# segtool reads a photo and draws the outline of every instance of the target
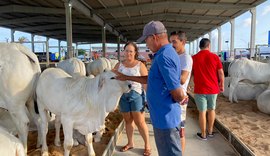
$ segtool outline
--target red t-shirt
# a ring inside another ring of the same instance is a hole
[[[199,94],[217,94],[220,92],[218,84],[218,70],[223,68],[221,62],[219,58],[216,54],[212,53],[208,50],[202,50],[197,53],[197,54],[192,56],[193,62],[193,66],[192,70],[194,77],[194,93]]]

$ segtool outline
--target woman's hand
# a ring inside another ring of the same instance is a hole
[[[119,70],[112,69],[112,73],[113,71],[116,75],[115,79],[116,78],[118,80],[123,81],[127,80],[127,76],[118,71]]]

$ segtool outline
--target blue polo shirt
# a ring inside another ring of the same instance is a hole
[[[170,91],[180,87],[180,77],[181,73],[180,66],[180,61],[179,57],[174,49],[171,44],[167,44],[160,48],[158,52],[154,56],[150,70],[148,75],[147,90],[147,97],[149,108],[151,120],[154,128],[165,129],[179,127],[180,121],[181,109],[179,104],[173,100],[172,95],[171,97]]]

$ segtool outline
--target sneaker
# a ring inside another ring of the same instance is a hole
[[[212,132],[212,134],[208,134],[207,137],[211,138],[215,138],[214,137],[216,133],[217,132]]]
[[[205,141],[207,140],[207,137],[204,138],[204,136],[203,138],[201,133],[197,133],[197,135],[196,135],[198,139]]]

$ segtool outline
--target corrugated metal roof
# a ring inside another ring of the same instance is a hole
[[[134,41],[142,34],[143,26],[151,20],[159,20],[164,23],[169,32],[177,30],[186,31],[189,40],[191,41],[203,35],[254,7],[262,3],[267,0],[166,0],[168,1],[160,0],[0,0],[0,26],[44,36],[62,40],[66,40],[65,20],[65,2],[70,2],[73,7],[72,11],[73,31],[73,42],[79,42],[100,43],[102,40],[101,34],[102,26],[106,26],[107,31],[106,36],[106,41],[112,43],[117,43],[117,35],[121,35],[122,39]]]

